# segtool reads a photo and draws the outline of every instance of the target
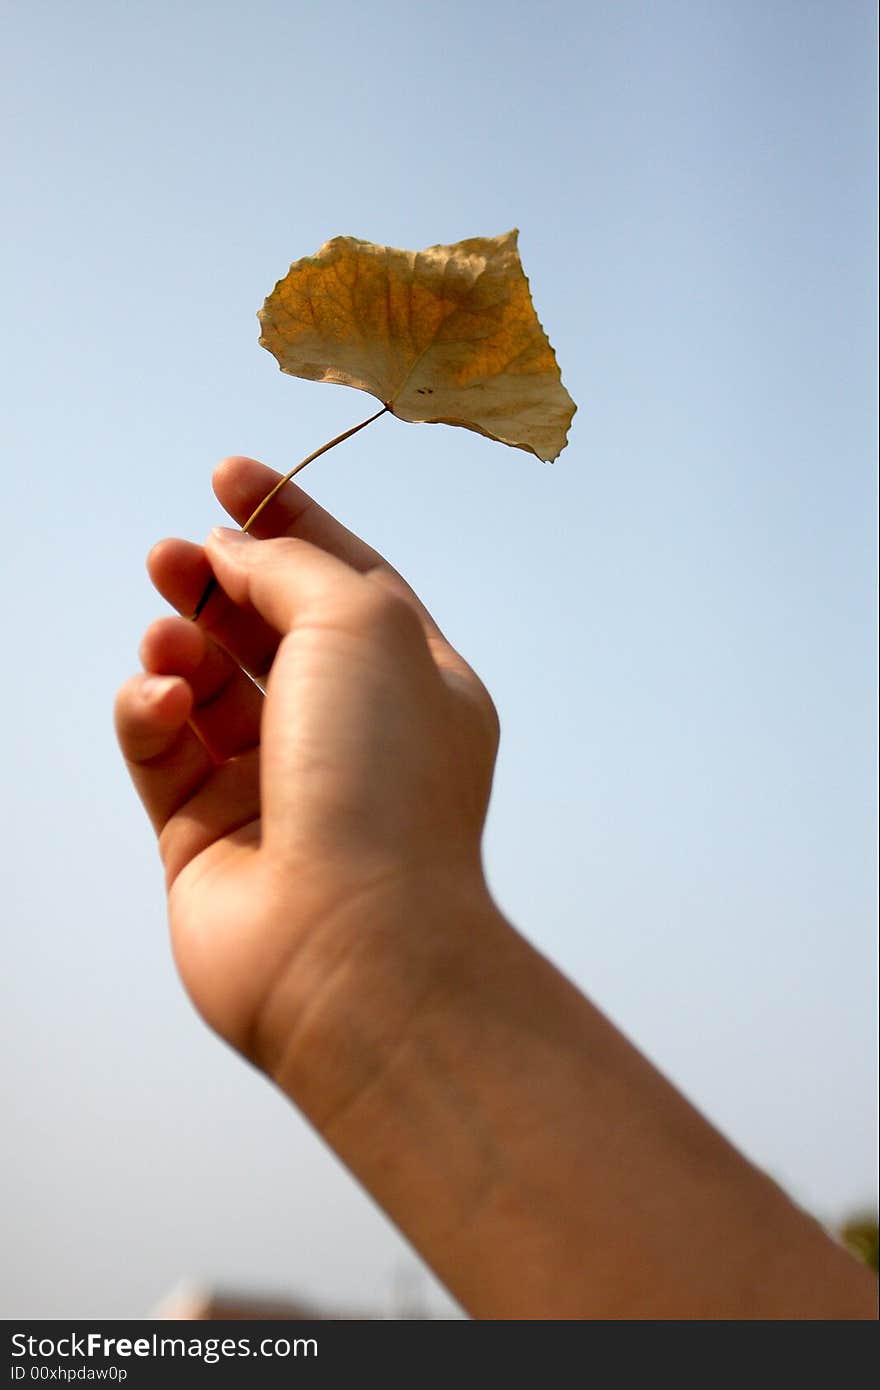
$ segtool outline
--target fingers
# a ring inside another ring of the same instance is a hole
[[[158,620],[148,629],[141,644],[140,655],[146,671],[158,675],[174,674],[186,678],[192,692],[193,700],[189,721],[217,761],[223,761],[259,744],[263,699],[262,694],[234,660],[196,625],[182,618],[167,617]]]
[[[171,816],[209,777],[214,767],[213,758],[187,723],[192,704],[192,690],[180,677],[144,674],[132,678],[121,689],[116,699],[115,720],[118,740],[137,790],[156,831],[160,833]]]
[[[169,885],[195,856],[227,835],[251,826],[255,842],[259,837],[259,752],[255,748],[218,766],[208,749],[187,721],[193,707],[193,691],[187,681],[177,675],[159,676],[148,673],[131,678],[118,693],[115,711],[117,734],[132,780],[156,831]]]
[[[345,626],[368,589],[364,579],[339,559],[303,540],[286,538],[260,541],[243,532],[216,527],[206,541],[205,552],[212,569],[225,593],[240,607],[249,607],[280,636],[291,632],[297,623],[319,618],[329,624],[335,620]]]
[[[253,535],[260,537],[284,537],[309,543],[384,590],[403,598],[418,613],[435,662],[445,675],[467,692],[476,680],[471,669],[445,639],[434,621],[402,577],[374,550],[338,522],[293,483],[288,483],[254,524]],[[263,683],[277,651],[280,629],[273,628],[248,600],[241,601],[239,588],[235,604],[222,591],[210,599],[199,623],[245,669]],[[191,615],[213,571],[203,548],[181,540],[164,540],[154,547],[148,559],[149,574],[160,593],[182,614]],[[243,523],[281,475],[252,459],[235,457],[226,460],[215,470],[214,485],[218,498],[236,520]]]
[[[293,482],[288,482],[261,514],[249,532],[258,538],[288,537],[306,541],[342,561],[353,569],[407,599],[417,610],[429,635],[439,635],[439,629],[430,614],[407,583],[381,555],[321,507]],[[280,474],[253,459],[235,456],[222,461],[214,471],[213,484],[216,497],[239,525],[243,525],[263,499],[280,480]]]
[[[209,602],[199,622],[239,665],[258,678],[263,678],[270,668],[278,642],[278,635],[249,605],[239,606],[232,603],[221,593]],[[203,547],[184,540],[170,539],[159,542],[151,551],[147,561],[148,572],[159,593],[183,615],[191,615],[212,573]]]
[[[264,538],[285,536],[305,540],[343,561],[359,572],[365,572],[386,564],[379,554],[330,515],[293,482],[289,482],[260,515],[250,531],[255,537]],[[281,475],[252,458],[231,457],[218,464],[213,476],[214,491],[219,501],[239,525],[243,525],[262,500],[278,482]]]
[[[209,778],[194,792],[166,822],[159,836],[160,849],[169,885],[196,856],[230,837],[226,849],[235,854],[244,846],[259,848],[261,834],[259,768],[259,749],[252,749],[213,768]]]

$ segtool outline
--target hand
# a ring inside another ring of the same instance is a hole
[[[183,614],[192,612],[213,568],[223,592],[209,602],[201,629],[185,619],[164,618],[148,630],[141,650],[146,673],[125,685],[116,704],[119,737],[137,787],[157,830],[166,868],[174,949],[184,982],[207,1020],[288,1092],[472,1315],[491,1318],[874,1318],[874,1280],[725,1141],[582,995],[505,922],[489,898],[481,869],[480,843],[497,743],[497,719],[486,692],[396,573],[292,486],[259,519],[260,540],[211,537],[205,548],[167,540],[151,553],[155,585]],[[238,521],[249,514],[277,477],[253,461],[233,458],[217,471],[217,496]],[[247,673],[268,680],[265,699]]]
[[[373,1028],[399,1034],[411,1010],[445,977],[457,949],[462,901],[488,902],[479,853],[498,738],[496,713],[482,684],[450,645],[404,581],[374,552],[291,484],[262,515],[252,537],[211,535],[204,548],[176,539],[159,543],[149,557],[149,572],[160,593],[183,614],[191,613],[212,569],[223,591],[210,600],[199,627],[184,618],[162,618],[147,631],[140,651],[146,673],[126,683],[117,699],[117,730],[131,775],[157,832],[166,872],[173,946],[181,976],[198,1009],[220,1034],[275,1076],[310,1034],[318,1014],[348,1012],[369,993]],[[252,459],[229,459],[214,477],[216,496],[238,522],[244,520],[278,476]],[[316,1119],[332,1093],[325,1057],[311,1108],[308,1095],[297,1096]],[[251,677],[267,684],[265,698]]]

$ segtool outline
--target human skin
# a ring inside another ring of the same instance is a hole
[[[204,547],[173,539],[154,547],[148,565],[158,591],[183,615],[191,614],[212,571],[221,586],[197,625],[184,616],[159,619],[140,646],[144,673],[129,680],[117,696],[116,721],[122,752],[157,834],[165,868],[173,949],[184,985],[207,1023],[269,1076],[302,1111],[475,1318],[850,1319],[876,1316],[874,1278],[719,1135],[586,998],[504,919],[489,895],[482,868],[481,841],[498,741],[498,719],[488,693],[403,581],[378,555],[290,484],[260,517],[254,538],[212,533]],[[229,459],[215,473],[216,496],[240,524],[278,478],[254,460]]]

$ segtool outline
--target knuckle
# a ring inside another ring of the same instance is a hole
[[[421,623],[412,605],[402,596],[373,584],[364,584],[358,599],[361,621],[379,630],[411,637],[421,634]]]
[[[140,683],[140,677],[135,675],[128,678],[115,694],[113,710],[117,730],[121,733],[126,732],[135,704],[136,696]]]
[[[302,559],[302,543],[293,538],[281,537],[261,539],[247,548],[247,557],[257,576],[263,575],[266,582],[277,582],[279,577],[283,578],[291,565],[295,565]]]
[[[501,729],[499,716],[495,705],[482,683],[478,683],[474,691],[472,700],[469,706],[469,712],[475,737],[490,759],[494,761],[498,751]]]
[[[500,719],[496,705],[486,689],[482,687],[483,700],[482,707],[486,731],[492,747],[493,751],[497,751],[500,742],[501,728]]]

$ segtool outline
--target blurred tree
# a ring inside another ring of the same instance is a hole
[[[852,1216],[841,1228],[838,1234],[845,1247],[876,1271],[878,1270],[878,1216],[868,1213],[863,1213]]]

